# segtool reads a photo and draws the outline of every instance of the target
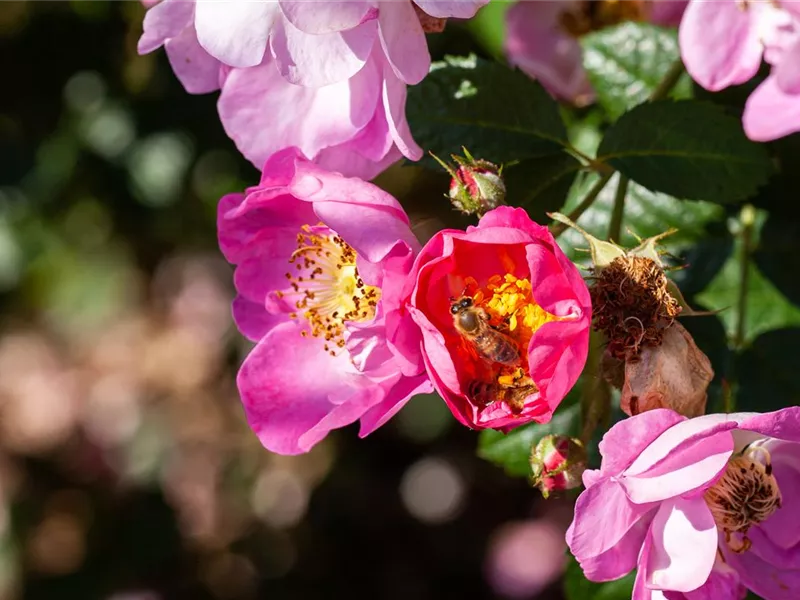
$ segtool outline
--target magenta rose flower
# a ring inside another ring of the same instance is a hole
[[[257,344],[242,365],[237,382],[248,421],[266,448],[285,455],[306,452],[332,430],[361,419],[360,436],[368,435],[397,412],[413,394],[432,390],[423,370],[408,369],[408,354],[396,359],[385,335],[385,321],[401,308],[392,302],[393,288],[407,276],[418,246],[404,212],[395,199],[370,183],[329,172],[308,161],[295,148],[278,152],[265,164],[260,184],[244,193],[225,196],[219,205],[218,226],[220,247],[228,260],[236,266],[234,280],[238,293],[233,305],[233,316],[242,333]]]
[[[787,600],[800,597],[800,522],[796,517],[794,494],[800,487],[800,408],[793,407],[770,413],[713,414],[689,420],[666,408],[649,411],[619,422],[606,433],[600,445],[602,468],[584,473],[585,490],[577,500],[574,520],[567,533],[567,543],[590,581],[616,580],[638,566],[633,600],[723,600],[743,598],[742,584],[766,600]]]
[[[746,82],[758,72],[763,58],[772,68],[770,74],[751,95],[746,103],[743,121],[745,131],[750,138],[759,141],[769,141],[800,130],[800,3],[790,1],[778,2],[738,2],[734,0],[722,0],[715,2],[691,0],[680,26],[680,44],[682,56],[688,72],[704,88],[715,91]]]
[[[596,0],[585,2],[578,0],[543,0],[534,2],[520,1],[508,10],[506,17],[507,35],[504,46],[510,62],[538,81],[555,97],[581,105],[589,103],[593,98],[593,91],[583,68],[581,47],[579,41],[583,35],[628,20],[648,21],[665,26],[678,25],[687,0],[655,0],[632,2]]]
[[[244,156],[260,168],[271,154],[286,147],[296,147],[318,164],[369,179],[402,156],[418,161],[422,153],[412,137],[405,119],[406,85],[421,82],[431,66],[424,29],[437,28],[446,17],[469,18],[488,0],[349,1],[265,0],[163,0],[148,10],[138,52],[148,53],[163,45],[176,74],[189,93],[206,93],[222,88],[219,109],[223,126]]]
[[[531,421],[546,422],[580,375],[587,356],[591,311],[588,289],[576,268],[559,249],[548,229],[531,221],[524,210],[501,206],[485,214],[477,226],[463,231],[441,230],[423,247],[401,292],[406,309],[395,314],[387,326],[391,342],[399,351],[411,357],[408,367],[412,372],[421,346],[424,363],[432,382],[457,419],[469,427],[508,430]]]

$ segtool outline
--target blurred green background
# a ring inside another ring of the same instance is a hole
[[[231,272],[216,246],[215,215],[218,197],[257,182],[258,172],[238,155],[216,117],[215,95],[190,96],[175,79],[162,51],[140,58],[135,50],[144,10],[138,2],[0,2],[0,51],[6,79],[0,107],[0,598],[116,600],[362,597],[413,600],[456,598],[560,598],[558,579],[564,563],[563,533],[572,515],[568,500],[543,502],[536,491],[474,455],[478,436],[455,423],[442,402],[432,397],[417,398],[395,420],[365,440],[358,440],[356,426],[335,433],[306,456],[290,458],[268,454],[246,427],[234,383],[236,367],[248,349],[230,320]],[[406,200],[419,234],[428,235],[452,214],[443,196],[447,178],[395,167],[380,182]],[[475,47],[470,31],[451,26],[435,43],[434,53],[461,52]]]

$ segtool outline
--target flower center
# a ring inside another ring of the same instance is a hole
[[[725,472],[715,484],[705,492],[704,497],[711,511],[717,525],[725,534],[726,541],[731,550],[738,553],[748,550],[751,544],[746,534],[750,526],[762,522],[771,516],[781,505],[782,496],[771,465],[769,453],[765,448],[757,446],[749,448],[742,453],[731,458]],[[733,533],[742,534],[741,540],[734,542],[731,537]],[[760,452],[764,455],[764,463],[755,459]]]
[[[511,274],[491,276],[485,286],[479,286],[474,278],[466,278],[465,294],[472,297],[473,304],[477,309],[485,311],[488,318],[487,329],[489,337],[503,336],[504,341],[489,346],[495,348],[502,348],[505,342],[512,344],[519,358],[514,365],[493,360],[484,353],[480,361],[471,361],[474,371],[469,375],[472,379],[467,389],[472,402],[481,409],[498,400],[506,403],[515,414],[521,412],[526,398],[539,390],[531,377],[527,354],[530,341],[536,330],[546,323],[560,319],[539,306],[533,299],[531,284],[528,279],[520,279]]]
[[[627,21],[642,21],[646,19],[648,6],[644,0],[583,0],[573,7],[562,12],[559,17],[559,23],[562,29],[572,36],[577,38],[596,31]]]
[[[357,254],[339,235],[323,225],[312,226],[304,225],[297,237],[297,247],[288,263],[295,265],[296,273],[286,272],[292,290],[278,295],[291,297],[298,312],[289,313],[292,318],[302,317],[308,321],[311,335],[325,339],[325,350],[335,355],[334,347],[341,348],[345,346],[346,323],[371,320],[374,316],[380,293],[379,288],[365,284],[359,275],[356,264]],[[307,335],[308,331],[303,330],[302,335]]]

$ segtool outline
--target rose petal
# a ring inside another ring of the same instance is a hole
[[[697,589],[705,583],[709,577],[716,558],[718,534],[714,519],[703,497],[690,499],[678,498],[663,502],[655,516],[651,527],[652,547],[647,563],[648,584],[658,589],[688,592]]]
[[[760,65],[763,48],[757,31],[757,21],[752,10],[742,10],[736,1],[712,2],[694,1],[689,3],[682,20],[679,31],[679,44],[685,66],[694,80],[707,89],[714,91],[745,82],[755,75]]]
[[[168,40],[165,45],[166,52],[173,70],[187,92],[194,94],[208,93],[219,89],[220,62],[207,53],[198,42],[194,29],[187,26],[179,35]]]
[[[630,466],[642,451],[669,428],[686,419],[673,411],[666,409],[656,409],[619,421],[606,432],[599,445],[599,450],[603,458],[601,468],[602,474],[617,475]]]
[[[361,426],[358,436],[363,438],[373,432],[384,424],[403,408],[410,399],[419,394],[432,393],[433,387],[429,379],[425,374],[415,377],[403,377],[395,384],[390,387],[384,399],[378,404],[369,409],[360,419]]]
[[[169,39],[176,37],[186,28],[191,28],[191,22],[194,11],[194,3],[190,0],[162,0],[161,2],[149,8],[145,15],[143,23],[143,32],[138,42],[137,48],[138,54],[146,54],[160,47]]]
[[[375,386],[358,387],[359,375],[352,366],[346,353],[333,357],[323,350],[323,341],[317,338],[301,336],[302,324],[292,321],[275,327],[260,342],[243,363],[237,381],[249,424],[267,449],[283,454],[297,454],[306,452],[324,437],[331,430],[353,422],[381,399]]]
[[[478,10],[483,6],[487,4],[489,0],[414,0],[414,3],[422,9],[427,14],[433,17],[442,18],[447,18],[449,17],[467,19],[473,17]]]
[[[635,566],[636,557],[645,537],[647,529],[639,523],[650,518],[657,505],[635,505],[628,500],[624,490],[615,480],[607,479],[586,490],[579,496],[575,506],[575,517],[567,533],[566,540],[571,552],[581,564],[588,578],[594,581],[604,581],[617,578]]]
[[[241,333],[251,341],[256,342],[260,340],[270,330],[279,324],[288,320],[288,316],[284,314],[275,315],[266,311],[263,303],[259,303],[253,302],[242,296],[238,296],[233,300],[232,311],[233,317],[237,327]]]
[[[279,8],[276,2],[261,0],[233,0],[222,2],[215,0],[196,0],[195,13],[195,26],[199,43],[213,56],[228,65],[234,67],[251,67],[260,64],[264,56],[270,31],[274,20],[279,14]]]
[[[259,168],[267,158],[280,149],[295,146],[312,160],[321,150],[351,141],[369,123],[376,109],[380,87],[380,74],[376,66],[369,63],[350,80],[317,89],[293,85],[285,81],[270,60],[253,69],[234,69],[229,75],[223,87],[218,106],[224,128],[242,153]]]
[[[370,8],[370,4],[363,0],[332,1],[298,0],[280,0],[280,6],[283,14],[294,27],[308,34],[323,34],[342,31],[354,28],[359,25],[366,16]]]
[[[384,79],[382,101],[386,112],[389,130],[395,143],[402,154],[411,160],[419,160],[422,156],[422,150],[413,139],[405,114],[407,92],[405,84],[394,75],[386,64],[384,70]]]
[[[417,84],[427,75],[430,65],[430,56],[428,52],[426,39],[418,18],[410,2],[404,1],[381,2],[379,13],[379,35],[382,47],[390,65],[399,79],[408,84]]]
[[[787,94],[793,94],[800,99],[800,38],[793,46],[786,51],[780,63],[775,67],[773,72],[776,78],[777,85]],[[800,23],[796,26],[800,29]]]
[[[349,31],[313,35],[303,32],[284,20],[277,19],[270,38],[270,46],[279,71],[288,82],[298,85],[317,88],[346,81],[363,68],[369,57],[377,34],[377,23],[371,21]],[[314,3],[318,5],[327,3]]]
[[[800,587],[800,569],[784,569],[771,564],[752,552],[735,553],[721,540],[719,546],[728,565],[737,571],[743,584],[755,594],[763,598],[771,600],[797,600],[797,591]]]
[[[638,503],[658,501],[674,497],[704,486],[717,477],[726,466],[734,447],[734,441],[730,431],[737,423],[726,419],[729,415],[710,415],[681,422],[668,429],[644,450],[619,479],[631,500]]]

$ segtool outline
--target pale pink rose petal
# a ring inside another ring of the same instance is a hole
[[[291,24],[282,19],[277,19],[270,38],[270,46],[279,71],[287,81],[297,85],[316,88],[342,82],[352,77],[366,64],[377,36],[377,23],[371,21],[350,30],[316,35],[311,35],[300,31]]]
[[[655,409],[641,414],[635,421],[624,419],[616,423],[603,437],[599,445],[599,450],[603,458],[601,468],[602,474],[616,475],[628,468],[644,449],[668,429],[686,418],[669,409]]]
[[[143,23],[143,33],[138,42],[137,51],[141,54],[149,53],[164,44],[166,40],[177,36],[186,28],[191,26],[191,21],[194,14],[194,0],[162,0],[161,2],[149,8],[145,15]]]
[[[763,49],[758,33],[758,22],[753,10],[742,10],[738,2],[731,0],[713,1],[709,2],[694,0],[689,3],[680,25],[679,42],[684,63],[691,77],[705,88],[714,91],[745,82],[755,75],[760,65]]]
[[[560,15],[573,1],[540,0],[518,2],[509,9],[506,15],[507,34],[505,41],[505,50],[511,64],[518,67],[529,76],[537,80],[554,96],[569,101],[585,101],[592,97],[593,91],[583,68],[581,47],[577,40],[566,33],[559,24]]]
[[[774,67],[774,73],[777,85],[787,94],[793,94],[800,98],[800,38],[794,45],[786,51],[780,63]],[[800,27],[800,22],[797,26]]]
[[[717,548],[718,534],[714,519],[702,496],[690,499],[676,498],[662,503],[651,524],[651,534],[653,543],[647,566],[649,576],[648,583],[657,589],[689,592],[702,586],[708,578],[715,561]]]
[[[371,7],[369,2],[365,0],[348,0],[344,1],[328,0],[280,0],[280,7],[285,17],[298,29],[309,34],[323,34],[348,30],[357,27],[367,15]]]
[[[755,553],[750,551],[738,554],[731,551],[721,539],[720,547],[727,564],[738,572],[743,584],[758,596],[770,600],[797,600],[800,584],[800,568],[780,568],[764,560]]]
[[[690,492],[703,486],[716,479],[724,471],[734,446],[729,424],[722,424],[711,428],[704,434],[699,434],[671,450],[669,457],[648,468],[638,464],[638,458],[620,479],[630,499],[638,503],[659,501]],[[658,439],[639,456],[644,456],[650,448],[658,447],[659,443]],[[660,437],[677,428],[684,423],[679,423]]]
[[[411,2],[394,0],[381,3],[378,16],[379,25],[380,41],[388,61],[398,78],[408,84],[417,84],[427,75],[430,65],[430,56],[428,52],[426,39],[418,17],[412,6]]]
[[[745,132],[750,139],[762,142],[774,140],[785,136],[800,130],[800,94],[788,94],[781,89],[774,75],[768,77],[749,97],[746,103],[743,118],[743,124]]]
[[[414,0],[414,3],[421,8],[424,12],[433,17],[442,18],[452,17],[465,19],[473,17],[480,8],[488,3],[490,0]]]
[[[220,62],[211,56],[199,44],[194,29],[187,27],[178,35],[168,40],[165,44],[165,49],[173,70],[187,92],[194,94],[208,93],[219,89],[220,69]]]
[[[232,0],[228,1],[210,0],[196,0],[195,15],[195,26],[199,42],[211,55],[230,66],[237,67],[251,67],[261,64],[266,50],[270,31],[274,19],[281,13],[277,2],[265,0]]]
[[[605,479],[583,492],[579,497],[575,507],[575,517],[566,535],[566,541],[572,553],[577,557],[589,579],[595,581],[606,581],[622,576],[635,566],[637,556],[647,533],[647,527],[642,525],[649,522],[657,505],[642,506],[631,503],[619,483],[610,479]]]
[[[347,142],[357,135],[370,121],[376,109],[380,87],[380,72],[369,64],[350,80],[318,89],[306,88],[286,82],[270,60],[249,69],[235,69],[229,75],[223,87],[218,106],[223,126],[241,152],[259,168],[274,152],[289,146],[296,146],[307,156],[314,158],[323,149]]]
[[[422,156],[422,150],[413,139],[405,114],[405,109],[407,94],[406,85],[395,76],[388,65],[384,65],[384,82],[382,90],[382,99],[384,108],[386,112],[389,130],[391,136],[401,153],[411,160],[419,160]]]

